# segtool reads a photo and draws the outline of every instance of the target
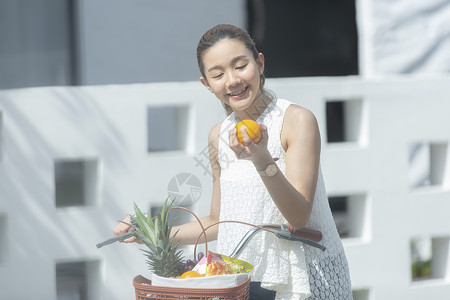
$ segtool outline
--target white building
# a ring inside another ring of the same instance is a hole
[[[116,299],[133,298],[132,277],[138,274],[148,274],[139,246],[115,244],[98,250],[94,245],[109,237],[118,220],[131,211],[133,201],[143,208],[160,206],[167,194],[169,182],[177,175],[187,173],[200,179],[201,195],[193,208],[200,216],[208,211],[211,189],[205,150],[209,128],[224,117],[220,105],[198,82],[195,49],[198,39],[205,30],[218,23],[229,23],[247,27],[247,2],[242,0],[224,1],[119,1],[115,0],[75,1],[9,1],[0,2],[0,36],[7,43],[0,43],[0,101],[0,299]],[[449,161],[450,61],[450,1],[375,1],[358,0],[355,4],[357,31],[357,75],[328,77],[272,78],[267,83],[277,94],[311,109],[319,121],[323,141],[322,166],[330,199],[343,209],[345,235],[343,239],[350,266],[355,299],[446,299],[450,297],[449,251],[450,165]],[[416,256],[410,244],[417,239],[430,242],[431,273],[422,279],[412,275],[411,265]],[[336,106],[344,118],[332,124],[339,127],[338,138],[331,136],[330,117],[326,112]],[[271,10],[262,15],[255,9],[253,24],[270,26]],[[269,1],[248,1],[254,9],[274,5]]]

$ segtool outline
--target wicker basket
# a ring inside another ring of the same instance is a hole
[[[213,288],[209,289],[205,288],[179,288],[173,287],[153,286],[150,280],[138,274],[133,280],[133,284],[135,288],[136,300],[170,299],[180,299],[213,300],[219,300],[223,299],[232,300],[249,300],[250,277],[244,282],[238,286],[227,288]]]

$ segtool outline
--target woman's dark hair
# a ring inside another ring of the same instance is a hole
[[[197,57],[198,65],[201,75],[206,78],[204,70],[203,56],[206,51],[217,43],[223,39],[237,40],[243,43],[247,49],[251,52],[255,60],[259,59],[258,58],[258,51],[256,47],[255,43],[248,33],[244,30],[240,28],[233,25],[225,24],[220,24],[208,30],[201,38],[198,44],[197,49]],[[262,93],[267,95],[271,94],[264,89],[265,77],[262,72],[260,75],[260,89]],[[232,109],[227,104],[223,103],[227,115],[232,114]]]

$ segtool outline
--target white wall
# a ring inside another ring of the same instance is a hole
[[[206,147],[209,128],[224,117],[219,102],[197,82],[189,82],[67,88],[35,88],[0,92],[0,150],[2,154],[0,164],[0,299],[56,299],[55,263],[86,261],[93,279],[88,288],[94,299],[133,299],[132,277],[137,274],[148,275],[144,258],[137,245],[114,244],[97,250],[95,244],[111,236],[111,230],[125,214],[131,212],[133,200],[144,209],[150,205],[159,205],[166,197],[169,180],[178,173],[189,172],[200,178],[203,193],[194,209],[202,216],[208,211],[211,191],[211,177],[197,161],[207,162],[202,153]],[[445,174],[440,185],[414,189],[409,188],[408,148],[412,142],[441,143],[449,145],[450,78],[432,79],[397,78],[388,80],[370,81],[350,77],[346,78],[288,79],[268,80],[268,87],[276,91],[279,97],[287,98],[312,110],[318,118],[323,141],[322,166],[329,194],[353,196],[349,210],[355,235],[344,242],[350,265],[353,287],[359,294],[358,299],[445,299],[450,297],[448,254],[450,194],[448,146],[439,165],[445,165]],[[97,183],[92,187],[95,197],[89,206],[55,208],[54,162],[61,159],[70,160],[76,159],[97,160]],[[146,115],[148,107],[161,105],[188,105],[186,132],[189,137],[185,151],[150,153],[146,151],[147,122]],[[349,121],[360,129],[355,142],[326,144],[325,104],[331,100],[353,100],[358,104]],[[418,235],[436,239],[436,264],[443,266],[436,279],[413,283],[410,272],[410,239]]]

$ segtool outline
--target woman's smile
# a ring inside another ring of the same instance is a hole
[[[249,89],[248,90],[248,86],[247,86],[241,90],[234,92],[229,93],[228,95],[233,99],[238,99],[242,98],[246,96]]]

